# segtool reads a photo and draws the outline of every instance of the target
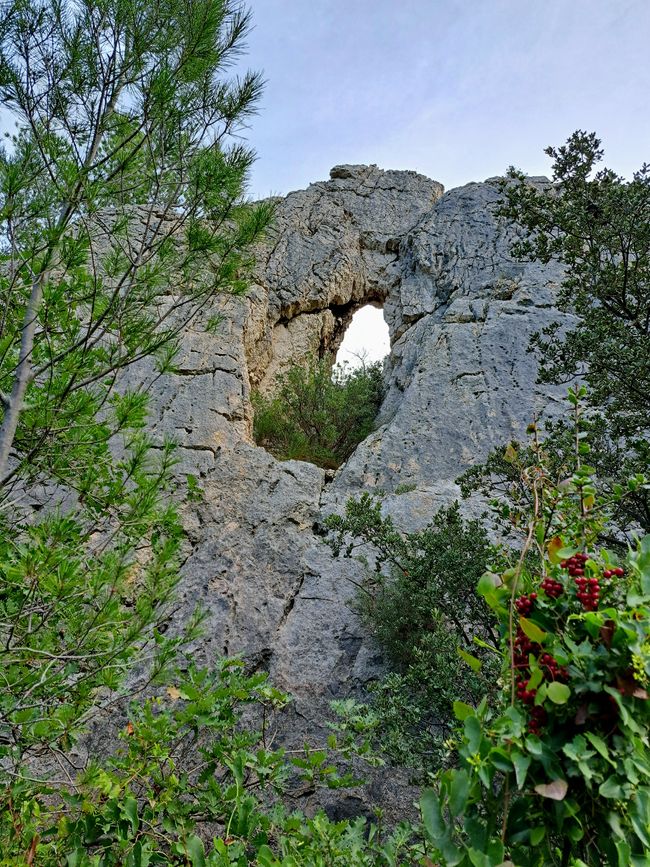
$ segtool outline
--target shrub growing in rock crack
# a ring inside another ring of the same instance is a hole
[[[309,362],[305,367],[294,366],[280,377],[276,393],[268,397],[257,394],[253,400],[255,412],[254,433],[256,441],[282,460],[292,459],[309,461],[325,468],[336,469],[373,430],[376,416],[382,401],[384,389],[381,363],[370,364],[351,369],[344,365],[336,365],[333,369],[331,357]]]

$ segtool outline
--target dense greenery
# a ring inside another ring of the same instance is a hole
[[[457,504],[439,511],[425,530],[408,534],[399,533],[390,517],[382,515],[381,502],[365,494],[357,501],[348,501],[344,517],[332,516],[326,523],[333,534],[329,542],[337,553],[344,549],[348,557],[359,548],[373,563],[359,597],[361,612],[393,670],[373,687],[372,711],[378,718],[376,731],[383,750],[395,761],[410,764],[421,770],[435,770],[445,755],[444,741],[451,735],[452,704],[457,698],[476,703],[494,688],[496,637],[494,616],[475,591],[478,580],[497,554],[479,521],[462,519]]]
[[[557,487],[547,471],[545,444],[533,439],[534,464],[521,467],[521,482],[531,487],[533,507],[520,527],[522,544],[518,565],[500,574],[485,573],[477,588],[500,621],[503,690],[497,709],[490,709],[484,700],[476,709],[458,701],[454,708],[464,727],[458,746],[459,767],[443,772],[436,788],[423,793],[424,822],[446,865],[501,865],[507,857],[515,865],[646,865],[650,846],[650,577],[650,537],[646,537],[622,560],[596,544],[604,525],[611,521],[616,503],[600,500],[592,479],[592,468],[582,463],[580,413],[576,415],[576,448],[571,475]],[[535,551],[535,569],[528,568],[527,552]],[[583,393],[571,392],[570,399],[577,408]]]
[[[223,75],[239,50],[249,21],[238,5],[218,0],[153,3],[136,0],[85,0],[73,2],[11,0],[0,10],[0,94],[17,127],[0,157],[0,233],[2,246],[0,336],[0,803],[3,825],[0,849],[12,863],[33,862],[43,828],[36,814],[47,802],[52,780],[74,781],[69,751],[93,714],[115,705],[130,673],[132,692],[170,676],[179,650],[195,636],[195,622],[181,638],[165,635],[173,608],[180,526],[169,498],[173,460],[171,444],[153,441],[145,432],[147,380],[173,365],[177,337],[217,293],[243,291],[251,247],[269,221],[270,208],[245,206],[242,193],[253,155],[230,135],[251,115],[261,88],[258,74],[230,80]],[[139,388],[130,391],[122,372],[140,359],[149,359]]]
[[[560,148],[547,148],[546,153],[554,159],[552,185],[537,188],[520,172],[511,170],[503,191],[502,216],[523,228],[524,238],[514,246],[515,255],[544,262],[559,258],[566,270],[559,298],[560,305],[581,317],[575,327],[566,335],[555,324],[536,338],[543,382],[567,382],[579,373],[589,386],[588,398],[598,436],[592,436],[591,462],[604,482],[618,484],[632,474],[644,471],[650,462],[648,435],[650,428],[650,210],[650,166],[644,165],[628,182],[607,168],[595,171],[604,154],[597,136],[578,131]],[[615,520],[622,530],[636,523],[650,531],[650,493],[641,487],[634,496],[622,503]],[[562,429],[555,433],[562,440]]]
[[[253,112],[262,83],[256,73],[228,81],[223,75],[238,52],[249,21],[237,4],[215,0],[151,3],[140,0],[84,0],[78,3],[49,0],[14,0],[3,5],[0,20],[0,95],[19,127],[6,150],[0,153],[0,227],[5,255],[0,284],[0,385],[2,412],[0,431],[0,482],[4,498],[24,479],[57,478],[86,497],[90,476],[106,465],[104,442],[127,425],[141,423],[141,403],[114,397],[117,373],[142,357],[154,358],[161,370],[172,365],[176,337],[218,291],[242,292],[250,246],[270,219],[269,206],[244,207],[241,197],[253,154],[230,136]]]
[[[94,760],[77,778],[66,776],[47,785],[23,776],[12,788],[12,795],[0,817],[0,865],[37,864],[46,867],[137,866],[158,864],[199,867],[257,864],[266,867],[326,867],[401,863],[400,853],[421,848],[412,829],[404,828],[383,836],[377,827],[367,828],[364,821],[333,823],[320,814],[311,819],[283,809],[276,796],[289,800],[301,789],[319,784],[336,787],[346,783],[322,752],[288,755],[272,746],[276,716],[289,698],[271,687],[264,674],[247,675],[240,660],[223,660],[209,671],[192,668],[177,677],[158,697],[131,706],[115,752],[103,761]]]
[[[294,366],[280,377],[274,394],[269,397],[258,395],[254,398],[254,433],[257,443],[265,447],[281,460],[292,459],[309,461],[325,468],[337,468],[372,431],[383,396],[382,364],[366,364],[350,369],[344,365],[332,366],[332,358],[324,358],[303,366]]]

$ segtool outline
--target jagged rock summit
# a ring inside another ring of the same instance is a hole
[[[294,696],[298,738],[321,728],[330,699],[359,691],[381,669],[379,654],[349,606],[363,567],[356,561],[335,560],[319,533],[321,518],[363,491],[383,492],[385,507],[405,530],[425,526],[435,508],[458,495],[454,480],[468,466],[484,458],[493,446],[520,435],[533,417],[552,410],[559,395],[536,385],[535,359],[527,350],[530,335],[561,315],[553,307],[560,269],[514,261],[508,252],[513,234],[493,213],[499,196],[497,182],[474,183],[443,194],[442,185],[411,171],[383,171],[373,166],[336,166],[328,179],[278,201],[275,225],[258,254],[254,284],[246,299],[217,298],[205,317],[223,317],[217,333],[207,333],[199,323],[186,336],[177,372],[158,382],[153,396],[156,431],[179,442],[179,475],[194,474],[203,494],[183,507],[189,543],[183,568],[181,617],[198,604],[207,614],[207,632],[195,655],[203,663],[223,654],[241,653]],[[314,352],[335,351],[355,310],[368,303],[382,306],[391,333],[391,352],[387,364],[387,394],[376,429],[332,478],[311,463],[279,462],[251,440],[251,388],[270,389],[278,373]]]

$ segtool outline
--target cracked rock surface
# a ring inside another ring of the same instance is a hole
[[[275,226],[259,252],[254,284],[246,300],[216,299],[205,317],[223,316],[217,334],[206,333],[199,322],[185,337],[178,373],[157,381],[152,395],[156,434],[174,437],[179,444],[179,475],[194,474],[203,494],[183,507],[189,542],[180,589],[185,612],[198,603],[208,614],[206,636],[195,652],[201,662],[224,653],[242,653],[294,696],[295,738],[320,738],[330,699],[356,693],[382,669],[380,655],[350,607],[363,568],[359,562],[334,559],[317,531],[322,517],[364,491],[385,492],[385,507],[405,531],[425,526],[434,509],[459,495],[454,480],[466,467],[483,459],[492,447],[522,433],[533,417],[552,411],[562,393],[536,385],[536,362],[527,349],[531,334],[554,320],[570,320],[554,309],[554,293],[562,274],[558,267],[515,262],[508,253],[513,234],[493,214],[499,193],[495,181],[468,185],[444,194],[441,185],[416,173],[357,166],[337,166],[329,179],[278,200]],[[304,462],[280,462],[251,441],[251,388],[271,389],[278,373],[312,354],[336,350],[354,311],[368,302],[382,305],[390,330],[392,348],[386,372],[388,390],[376,429],[329,482],[322,470]],[[406,494],[395,495],[397,485],[416,486]]]

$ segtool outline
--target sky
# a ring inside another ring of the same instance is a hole
[[[605,144],[607,163],[626,177],[650,156],[650,112],[650,0],[251,0],[254,28],[248,39],[247,64],[263,71],[268,85],[247,137],[259,154],[250,185],[254,197],[286,193],[327,177],[332,166],[342,163],[374,163],[383,168],[413,169],[441,182],[448,188],[500,174],[513,164],[533,175],[548,172],[549,162],[543,147],[561,143],[577,128],[596,131]]]
[[[447,189],[503,173],[512,164],[532,175],[549,173],[550,160],[542,151],[548,144],[559,145],[577,128],[596,132],[604,143],[606,164],[628,178],[650,155],[650,0],[251,0],[254,28],[248,39],[247,65],[263,71],[267,84],[258,113],[246,135],[258,154],[249,189],[254,198],[287,193],[328,177],[331,166],[343,163],[374,163],[385,169],[413,169],[443,183]],[[372,309],[358,314],[346,337],[342,352],[369,348],[373,356],[382,350],[381,316]],[[355,326],[361,335],[352,341]]]

